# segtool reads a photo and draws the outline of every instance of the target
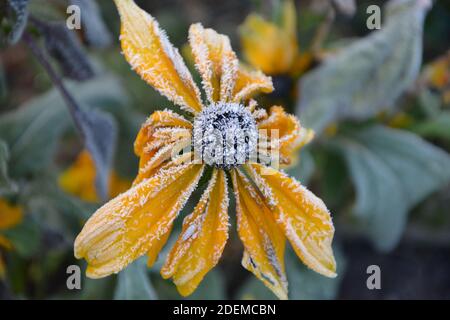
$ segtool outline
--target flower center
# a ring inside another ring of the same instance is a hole
[[[194,122],[193,139],[194,151],[203,161],[209,165],[224,169],[229,169],[237,166],[246,163],[256,151],[258,135],[255,121],[252,115],[243,105],[236,103],[226,103],[220,102],[209,106],[196,116]]]

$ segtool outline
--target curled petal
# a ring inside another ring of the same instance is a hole
[[[125,57],[132,67],[144,80],[169,99],[186,110],[193,113],[200,111],[202,107],[200,93],[192,78],[192,77],[177,49],[171,44],[166,35],[160,28],[156,20],[150,15],[138,7],[133,0],[115,0],[121,19],[121,43],[123,52]]]
[[[165,278],[172,278],[177,287],[178,291],[184,296],[191,294],[197,287],[205,275],[218,263],[228,238],[228,198],[226,177],[224,171],[215,169],[209,184],[192,214],[185,218],[180,236],[170,252],[160,274]]]
[[[134,144],[135,153],[140,157],[139,170],[138,174],[134,182],[136,184],[149,177],[153,174],[168,160],[175,154],[186,146],[189,145],[192,127],[192,123],[187,120],[180,115],[168,110],[154,112],[141,127]]]
[[[190,122],[180,115],[170,110],[166,110],[162,111],[155,111],[147,120],[142,126],[135,141],[134,146],[135,151],[136,155],[141,156],[145,146],[152,141],[154,132],[158,128],[164,127],[177,128],[181,128],[192,129],[192,123]]]
[[[276,130],[277,134],[277,144],[279,148],[280,163],[284,164],[290,164],[296,151],[311,141],[314,136],[314,132],[312,130],[302,127],[298,119],[293,115],[287,114],[281,106],[273,106],[270,110],[270,114],[268,118],[266,118],[258,123],[258,127],[260,134],[260,138],[271,139],[272,137],[272,130]]]
[[[231,100],[231,96],[236,79],[236,75],[238,67],[238,60],[234,52],[231,47],[229,37],[219,34],[211,29],[205,29],[200,23],[191,25],[189,32],[189,43],[191,47],[196,67],[202,78],[202,83],[208,99],[211,103],[219,101],[227,101]]]
[[[233,96],[233,100],[237,102],[248,99],[258,93],[271,93],[274,89],[271,77],[264,75],[261,71],[253,70],[243,65],[240,65],[237,75],[236,82],[234,89]]]
[[[168,144],[156,149],[151,149],[144,153],[144,154],[140,159],[139,170],[137,175],[133,183],[135,185],[148,178],[155,174],[160,168],[167,164],[178,155],[183,149],[191,144],[191,139],[190,135],[183,139],[172,142],[168,141],[167,140]]]
[[[87,276],[94,278],[100,278],[120,271],[137,258],[150,251],[161,247],[160,241],[170,230],[174,219],[185,203],[197,184],[203,172],[203,165],[185,164],[164,170],[134,186],[124,193],[110,201],[100,208],[94,214],[87,222],[75,241],[75,258],[85,258],[88,263]]]
[[[254,181],[263,194],[266,202],[274,213],[277,222],[286,235],[297,254],[308,267],[321,274],[330,277],[335,277],[336,265],[331,245],[334,234],[334,227],[328,210],[322,200],[317,197],[294,179],[289,177],[283,173],[259,164],[251,164],[247,166]]]
[[[265,204],[264,200],[257,189],[255,189],[245,176],[236,169],[232,173],[234,191],[237,204],[237,223],[239,236],[243,243],[245,249],[242,263],[245,268],[253,273],[257,277],[281,299],[287,299],[287,282],[284,264],[285,236],[277,225],[270,208]]]

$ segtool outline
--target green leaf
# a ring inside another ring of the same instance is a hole
[[[441,113],[412,127],[411,130],[420,135],[427,138],[440,138],[445,139],[450,141],[450,111],[442,111]]]
[[[321,275],[306,267],[292,250],[288,250],[286,257],[286,267],[289,283],[289,299],[296,300],[326,300],[335,299],[337,296],[339,287],[345,273],[346,266],[346,262],[342,253],[339,247],[335,246],[333,249],[337,265],[337,278],[329,278]]]
[[[38,224],[34,222],[30,217],[26,217],[23,222],[13,228],[4,231],[4,233],[8,239],[13,245],[15,250],[19,255],[27,258],[33,256],[38,250],[40,246],[41,234]]]
[[[224,277],[219,269],[215,268],[208,273],[194,292],[189,298],[193,300],[222,300],[226,299],[225,285],[224,281]]]
[[[74,127],[64,101],[57,90],[53,89],[47,93],[29,102],[12,112],[3,115],[0,119],[0,136],[10,147],[10,162],[14,165],[10,167],[10,173],[13,177],[26,175],[44,169],[51,161],[55,148],[62,134],[67,130]],[[113,77],[106,76],[81,83],[66,82],[68,90],[74,93],[79,103],[94,109],[99,109],[110,112],[117,116],[126,112],[121,108],[127,105],[128,99],[119,82]],[[108,138],[108,131],[104,136]]]
[[[450,155],[422,139],[418,136],[408,132],[375,125],[371,127],[350,133],[345,136],[337,137],[334,144],[342,153],[345,159],[356,189],[357,195],[356,204],[354,210],[363,227],[378,249],[386,251],[390,250],[398,243],[406,223],[408,211],[433,192],[439,189],[450,181]]]
[[[13,193],[17,192],[18,189],[16,184],[9,178],[8,170],[9,150],[7,145],[4,141],[0,140],[0,196],[7,194]]]
[[[27,8],[29,0],[8,0],[8,3],[13,12],[14,12],[15,18],[12,29],[9,35],[9,44],[16,44],[20,40],[24,30],[27,24],[29,13]]]
[[[157,299],[156,294],[150,282],[147,272],[146,259],[142,258],[129,265],[125,270],[121,271],[118,275],[118,281],[115,292],[114,297],[115,300],[153,300]]]
[[[112,41],[112,36],[104,22],[98,5],[95,0],[70,0],[70,3],[79,7],[82,13],[81,20],[82,26],[82,30],[86,39],[88,45],[97,48],[103,48],[111,45]]]
[[[412,85],[416,78],[420,69],[422,52],[422,35],[423,23],[428,7],[425,1],[411,0],[403,1],[390,1],[387,6],[386,21],[381,30],[372,32],[370,35],[343,48],[325,62],[318,68],[303,77],[300,85],[301,99],[297,106],[303,124],[320,132],[332,121],[347,119],[363,120],[376,114],[381,110],[392,107],[401,94]]]
[[[302,149],[300,154],[298,163],[295,166],[291,167],[286,170],[289,175],[294,177],[302,183],[303,185],[307,185],[315,170],[315,165],[314,160],[310,152],[306,149]]]

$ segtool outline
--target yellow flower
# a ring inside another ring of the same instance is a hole
[[[5,236],[1,235],[2,231],[12,228],[21,223],[23,219],[23,211],[21,207],[12,205],[4,199],[0,199],[0,248],[3,248],[7,250],[12,250],[12,244]],[[0,251],[0,279],[4,278],[6,270],[4,262]]]
[[[244,246],[242,265],[256,276],[280,298],[287,298],[287,282],[284,264],[284,254],[286,237],[306,265],[325,276],[334,277],[336,267],[331,245],[334,231],[329,212],[323,202],[299,183],[285,174],[260,163],[249,161],[250,151],[256,149],[256,140],[265,141],[271,137],[282,161],[289,161],[291,152],[311,139],[311,131],[303,128],[294,116],[286,114],[281,107],[273,107],[269,116],[252,101],[246,107],[242,103],[259,91],[269,91],[272,87],[271,79],[261,73],[241,68],[228,38],[198,24],[192,25],[189,31],[189,41],[197,69],[201,75],[206,101],[202,102],[199,91],[177,50],[172,46],[154,18],[141,9],[131,0],[115,0],[122,21],[121,42],[124,55],[135,71],[147,82],[165,96],[191,114],[192,120],[168,110],[154,112],[143,125],[135,141],[135,152],[140,158],[139,172],[131,188],[96,211],[76,239],[74,249],[76,258],[85,258],[88,262],[87,275],[92,278],[101,278],[120,271],[140,256],[147,254],[150,267],[169,237],[176,217],[196,187],[202,175],[209,177],[209,182],[194,210],[184,220],[181,233],[161,269],[163,278],[172,278],[180,293],[185,296],[193,292],[207,273],[218,263],[228,238],[228,178],[230,175],[235,196],[238,234]],[[245,132],[245,139],[225,144],[227,136],[239,132]],[[190,145],[192,140],[193,151],[179,154],[180,150]],[[211,138],[217,139],[219,148],[211,148]]]
[[[59,176],[59,186],[66,192],[76,196],[83,200],[90,202],[99,202],[99,197],[95,185],[96,171],[94,162],[88,151],[84,150],[78,156],[74,163]],[[112,198],[127,190],[130,186],[130,182],[121,178],[113,171],[112,171],[109,178],[109,196]]]
[[[250,14],[246,19],[240,29],[241,43],[244,55],[247,61],[254,67],[269,75],[277,75],[288,74],[297,76],[311,64],[313,57],[309,54],[300,54],[297,38],[296,25],[296,11],[295,6],[292,1],[288,0],[283,3],[280,25],[268,21],[262,16],[255,14]]]
[[[426,84],[441,93],[444,104],[450,104],[450,50],[446,54],[432,62],[425,68],[423,77]]]

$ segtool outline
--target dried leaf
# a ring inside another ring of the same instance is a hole
[[[45,40],[45,45],[48,52],[58,63],[64,75],[69,78],[74,80],[81,81],[91,79],[95,74],[94,70],[75,33],[67,28],[64,22],[46,22],[40,21],[36,23]]]

